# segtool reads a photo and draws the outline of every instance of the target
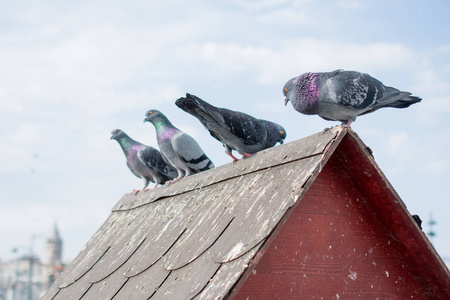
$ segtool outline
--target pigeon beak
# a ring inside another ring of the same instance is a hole
[[[278,142],[282,145],[284,142],[285,141],[281,140]]]
[[[113,135],[111,135],[110,140],[114,139],[113,138]]]
[[[143,121],[144,123],[147,122],[148,122],[148,118],[145,118]]]
[[[285,106],[288,104],[289,100],[286,96],[285,101]]]

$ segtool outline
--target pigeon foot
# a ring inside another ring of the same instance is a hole
[[[184,177],[178,177],[174,179],[167,182],[169,184],[175,183],[176,182],[182,178]]]
[[[347,122],[342,122],[342,124],[340,124],[344,127],[348,127],[347,128],[351,129],[351,126],[352,120],[348,120]]]
[[[233,164],[237,162],[239,160],[234,156],[232,155],[231,151],[225,151],[225,153],[231,157],[233,162]]]

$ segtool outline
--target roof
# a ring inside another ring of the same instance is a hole
[[[396,206],[401,212],[399,222],[411,222],[408,226],[399,227],[399,234],[394,236],[406,242],[414,237],[413,252],[419,247],[427,249],[424,257],[423,251],[417,254],[419,271],[434,264],[447,275],[443,280],[449,283],[447,269],[425,236],[415,224],[405,206],[376,165],[368,149],[354,132],[341,126],[313,136],[262,151],[248,158],[187,177],[174,184],[135,194],[125,194],[114,207],[109,217],[49,290],[43,299],[176,299],[219,299],[234,295],[232,290],[241,285],[292,211],[291,207],[296,207],[339,145],[347,143],[346,152],[338,158],[343,161],[360,156],[360,165],[348,164],[349,172],[362,172],[370,166],[371,173],[367,172],[363,177],[377,176],[377,188],[390,193],[386,200],[379,203],[379,209]],[[388,222],[394,216],[388,213],[379,221]],[[362,187],[375,182],[358,182]]]

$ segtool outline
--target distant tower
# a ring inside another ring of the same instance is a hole
[[[56,276],[61,272],[63,268],[62,259],[62,242],[57,225],[55,222],[53,232],[51,236],[46,240],[45,250],[43,262],[44,266],[44,272],[43,272],[47,279],[47,289],[52,285],[54,281]]]

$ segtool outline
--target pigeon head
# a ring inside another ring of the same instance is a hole
[[[270,139],[274,139],[273,140],[275,143],[278,142],[281,144],[283,144],[286,137],[286,131],[281,125],[274,123],[270,123],[272,124],[268,126],[269,130]]]
[[[268,135],[268,138],[266,143],[266,147],[271,147],[275,145],[277,143],[283,144],[286,137],[286,130],[280,125],[279,124],[264,120],[260,119],[260,121],[264,123],[266,127]]]
[[[319,81],[320,79],[316,73],[305,73],[301,75],[291,79],[286,83],[283,89],[283,93],[285,96],[285,106],[290,101],[294,109],[304,114],[317,114],[318,107],[319,103],[319,98],[320,90],[319,86],[320,82]]]
[[[285,97],[285,107],[290,100],[291,100],[290,97],[292,91],[293,91],[298,79],[298,77],[296,77],[291,79],[284,85],[283,90],[283,94]]]
[[[125,136],[126,135],[122,130],[118,129],[113,129],[115,130],[112,130],[110,139],[112,139],[119,140],[120,138]]]
[[[144,122],[152,122],[153,124],[153,120],[154,120],[160,116],[164,116],[160,111],[152,109],[146,112],[146,119],[145,117]]]
[[[287,135],[286,134],[286,130],[285,132],[284,128],[281,128],[279,132],[280,133],[279,138],[280,138],[279,143],[282,144],[284,143],[284,139],[285,140]]]

